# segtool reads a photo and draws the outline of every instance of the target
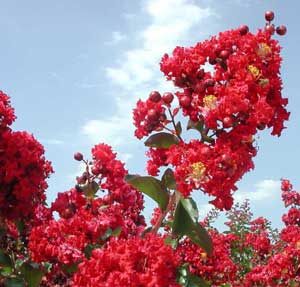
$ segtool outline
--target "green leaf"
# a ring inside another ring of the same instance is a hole
[[[4,267],[0,267],[0,275],[5,276],[3,277],[8,277],[12,272],[12,267],[8,266]]]
[[[106,231],[102,236],[101,234],[101,239],[104,241],[109,238],[112,234],[112,230],[109,226]]]
[[[189,120],[187,126],[187,130],[194,129],[200,132],[201,133],[202,133],[204,125],[204,121],[202,120],[201,120],[197,122],[195,122],[191,120]]]
[[[189,287],[209,287],[210,285],[209,283],[198,276],[190,273],[189,269],[189,265],[188,263],[184,263],[178,270],[177,283],[181,284],[182,286]]]
[[[195,275],[190,275],[189,279],[189,283],[188,283],[187,287],[209,287],[210,285],[210,284],[201,278]]]
[[[170,147],[171,145],[180,143],[179,142],[179,139],[174,135],[169,133],[163,132],[161,132],[150,136],[145,142],[145,145],[149,147],[164,148],[166,149]]]
[[[116,227],[112,232],[112,236],[116,237],[120,237],[118,236],[120,235],[122,231],[122,227],[118,226],[120,227]]]
[[[21,267],[21,273],[23,274],[24,278],[28,285],[28,287],[38,287],[41,280],[45,273],[41,270],[40,270],[38,265],[33,263],[33,264],[28,263],[24,263]]]
[[[185,199],[181,198],[178,203],[175,213],[173,224],[173,231],[175,234],[183,236],[184,235],[188,236],[194,243],[202,248],[206,251],[208,255],[211,255],[213,250],[212,240],[207,232],[199,223],[195,222],[191,216],[186,208],[191,204],[183,203]]]
[[[75,262],[77,263],[74,263],[70,265],[62,265],[61,267],[63,271],[67,273],[72,274],[78,271],[78,266],[79,262]]]
[[[25,224],[24,220],[20,219],[22,220],[19,220],[15,221],[16,226],[19,233],[22,234],[25,230]]]
[[[185,209],[193,220],[195,221],[193,222],[198,222],[199,213],[198,210],[196,202],[190,197],[189,197],[185,199],[182,199],[182,203]]]
[[[7,278],[4,284],[5,287],[25,287],[25,281],[24,283],[23,279],[19,278],[9,278],[8,280]]]
[[[205,142],[211,143],[215,141],[214,139],[208,136],[204,133],[200,134],[202,135],[202,140]]]
[[[176,238],[172,238],[171,236],[167,236],[169,237],[166,237],[164,241],[166,245],[168,245],[172,247],[174,249],[176,249],[178,245],[179,240]]]
[[[182,128],[181,123],[182,122],[178,121],[175,127],[176,134],[179,136],[180,136],[182,132]]]
[[[92,251],[96,249],[102,248],[103,246],[104,245],[97,244],[95,245],[90,244],[86,245],[84,250],[85,256],[88,259],[90,259],[92,254]]]
[[[97,182],[93,181],[92,182],[85,184],[87,185],[82,186],[82,189],[85,195],[88,199],[92,199],[96,196],[95,195],[99,189],[99,184],[98,186]]]
[[[0,268],[3,267],[12,267],[12,262],[10,256],[8,254],[4,253],[4,251],[0,249]]]
[[[174,189],[172,190],[176,189],[176,182],[173,171],[169,168],[167,169],[166,169],[162,177],[162,180],[161,180],[165,187],[169,188],[170,189]]]
[[[168,202],[169,195],[167,190],[160,180],[150,176],[136,176],[134,177],[130,177],[130,179],[126,179],[128,183],[129,184],[138,190],[147,195],[157,202],[161,210],[165,210],[167,206]]]
[[[122,230],[122,227],[117,227],[113,230],[109,227],[108,227],[104,235],[101,236],[101,239],[104,241],[108,239],[108,238],[112,236],[117,237],[119,236]]]

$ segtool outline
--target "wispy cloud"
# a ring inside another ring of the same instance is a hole
[[[135,47],[126,51],[116,60],[116,64],[105,68],[105,73],[107,77],[115,87],[116,91],[116,96],[112,99],[116,101],[116,109],[113,117],[102,119],[91,119],[84,124],[82,131],[86,135],[94,142],[100,139],[114,145],[128,144],[128,134],[133,132],[131,111],[138,98],[145,98],[152,89],[163,89],[160,91],[172,90],[171,85],[164,80],[159,70],[159,62],[162,55],[166,52],[171,52],[176,45],[188,45],[193,43],[198,40],[201,35],[201,29],[197,28],[206,21],[209,23],[210,19],[215,16],[212,9],[201,7],[192,0],[146,0],[142,8],[142,12],[149,18],[149,24],[135,33],[137,34],[130,36],[136,43]],[[214,31],[209,30],[210,25],[206,25],[205,31],[210,34]],[[197,34],[193,33],[197,30]],[[117,38],[121,38],[116,34]]]
[[[245,191],[239,190],[236,192],[234,196],[236,201],[241,202],[245,200],[245,199],[249,199],[251,203],[253,201],[257,202],[267,200],[278,197],[280,194],[280,187],[281,183],[279,180],[267,179],[266,179],[259,182],[254,185],[253,191]]]

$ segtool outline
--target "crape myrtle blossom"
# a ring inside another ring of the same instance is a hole
[[[281,96],[282,84],[280,73],[281,58],[279,42],[272,38],[272,34],[268,29],[260,30],[255,34],[249,32],[242,28],[222,32],[208,40],[198,43],[192,47],[176,47],[171,55],[165,54],[161,61],[160,68],[168,80],[172,81],[179,91],[175,92],[179,106],[171,107],[174,96],[170,97],[162,96],[156,91],[151,92],[148,99],[144,102],[139,100],[133,112],[134,122],[136,128],[135,135],[140,139],[154,131],[166,130],[170,131],[179,138],[179,144],[173,144],[168,150],[153,146],[147,153],[149,158],[147,169],[150,175],[158,175],[161,166],[170,165],[174,167],[178,190],[186,197],[196,188],[216,198],[211,201],[217,208],[229,210],[233,203],[232,193],[236,190],[236,183],[245,173],[254,168],[253,158],[256,154],[256,145],[254,138],[258,131],[267,128],[272,128],[272,135],[280,136],[285,122],[290,117],[285,107],[289,101]],[[202,135],[197,139],[186,142],[180,137],[181,131],[175,123],[174,119],[179,110],[190,121],[188,127],[197,129]],[[213,66],[213,72],[206,69],[207,64]],[[174,130],[170,130],[169,123],[174,123]]]
[[[46,198],[45,191],[48,186],[46,180],[53,171],[50,162],[45,159],[43,146],[30,134],[26,132],[12,131],[9,126],[15,119],[14,110],[10,105],[10,101],[8,96],[0,91],[0,217],[11,219],[29,218],[33,216],[34,208],[39,204],[44,202]]]
[[[280,232],[273,229],[267,219],[260,217],[253,219],[248,202],[233,205],[233,193],[237,190],[236,183],[250,170],[254,168],[253,159],[257,153],[256,135],[261,130],[271,127],[273,135],[280,136],[289,114],[286,110],[287,100],[281,96],[282,84],[280,74],[281,56],[279,43],[273,37],[275,30],[279,36],[286,34],[286,26],[273,26],[274,13],[268,10],[265,15],[266,27],[252,34],[247,26],[223,32],[192,47],[176,47],[172,54],[163,56],[160,67],[166,78],[175,84],[175,93],[152,91],[146,101],[139,100],[133,112],[136,138],[148,137],[145,143],[148,148],[147,176],[130,174],[109,145],[102,143],[95,145],[91,151],[91,161],[78,151],[73,158],[85,165],[84,173],[76,177],[76,185],[64,192],[59,192],[54,202],[47,207],[45,192],[47,185],[46,180],[52,171],[51,164],[44,157],[44,149],[30,133],[11,130],[10,126],[16,118],[8,96],[0,91],[0,286],[31,286],[50,287],[85,286],[178,287],[182,286],[229,287],[251,287],[300,286],[300,194],[287,179],[282,180],[282,199],[288,210],[282,217],[285,226]],[[216,207],[199,223],[199,210],[191,195],[193,190],[199,190],[213,197],[210,202]],[[149,195],[157,204],[148,228],[142,214],[144,202],[143,194]],[[226,230],[222,232],[214,227],[214,221],[222,209],[227,210]],[[187,130],[193,129],[197,137],[185,141],[183,133],[184,127],[175,117],[179,114],[187,119]]]

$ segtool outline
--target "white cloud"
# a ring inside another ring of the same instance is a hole
[[[188,45],[193,43],[198,40],[201,33],[204,29],[198,28],[202,26],[204,20],[215,15],[211,9],[207,8],[202,8],[192,0],[146,0],[143,7],[143,11],[149,19],[149,24],[142,29],[137,30],[136,34],[129,37],[137,44],[131,49],[126,51],[116,60],[116,64],[105,68],[105,73],[108,78],[116,88],[116,96],[112,99],[116,101],[116,110],[113,116],[105,120],[92,119],[85,124],[82,130],[93,142],[101,140],[113,145],[119,145],[127,143],[128,135],[133,136],[132,119],[132,115],[131,111],[135,104],[138,98],[145,98],[152,89],[157,89],[162,88],[162,93],[166,87],[168,91],[172,90],[170,83],[167,84],[159,70],[159,62],[163,54],[172,51],[176,45]],[[212,32],[209,25],[205,25],[205,29],[206,35]],[[121,38],[121,35],[115,34],[117,40]],[[196,35],[193,30],[197,31]]]
[[[236,201],[241,202],[245,200],[249,198],[250,202],[257,201],[255,202],[267,200],[278,197],[280,193],[280,188],[281,182],[278,180],[267,179],[259,182],[254,185],[254,190],[252,191],[245,191],[239,190],[235,193],[234,197]]]
[[[114,147],[118,146],[122,144],[128,144],[128,131],[133,132],[132,122],[130,117],[120,116],[114,116],[108,120],[104,119],[98,120],[90,120],[84,125],[82,129],[83,133],[89,137],[93,143],[106,142]]]
[[[120,31],[113,31],[112,34],[112,39],[109,41],[104,42],[104,44],[109,45],[113,45],[117,44],[125,39],[126,39],[126,35],[121,33]]]

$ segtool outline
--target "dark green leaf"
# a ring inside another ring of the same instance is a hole
[[[119,236],[122,230],[122,228],[120,227],[118,227],[113,230],[109,227],[106,231],[105,234],[102,235],[101,238],[103,241],[107,240],[108,238],[112,236],[117,237]]]
[[[82,186],[82,189],[84,193],[87,198],[92,199],[96,196],[95,195],[99,189],[99,184],[98,186],[97,182],[93,181],[92,182],[85,184],[87,185]]]
[[[19,278],[9,278],[8,280],[7,278],[4,284],[6,284],[3,286],[8,287],[24,287],[25,285],[25,281],[24,283],[23,279]]]
[[[102,248],[103,245],[96,244],[96,245],[89,244],[85,246],[84,252],[87,259],[90,259],[93,250],[96,249]]]
[[[206,281],[199,277],[195,275],[190,275],[189,278],[189,282],[187,286],[188,287],[208,287],[211,285],[206,282]]]
[[[214,139],[210,137],[203,133],[202,134],[202,140],[205,142],[211,143],[215,141]]]
[[[181,201],[185,209],[193,220],[195,221],[193,222],[198,222],[198,219],[199,215],[197,205],[195,201],[190,197],[189,198],[183,199]]]
[[[181,123],[182,122],[178,121],[175,127],[176,133],[179,137],[180,136],[182,132],[182,128]]]
[[[162,182],[164,185],[166,187],[170,189],[176,189],[176,182],[173,172],[169,167],[168,169],[166,169],[162,177]]]
[[[187,130],[194,129],[200,132],[201,133],[202,133],[204,125],[204,121],[203,120],[196,122],[195,122],[191,120],[189,120],[187,126]]]
[[[166,245],[168,245],[172,247],[174,249],[176,249],[178,244],[178,239],[176,238],[172,238],[171,236],[167,236],[169,237],[166,237],[164,241]]]
[[[61,266],[62,270],[67,273],[72,274],[78,271],[78,266],[79,262],[75,263],[74,263],[70,265],[65,265]]]
[[[164,148],[166,149],[170,147],[171,145],[180,143],[179,142],[179,139],[174,135],[169,133],[163,132],[161,132],[150,136],[145,142],[145,145],[149,147]]]
[[[41,280],[45,273],[41,270],[40,270],[38,265],[36,264],[24,263],[21,267],[21,272],[24,277],[24,278],[28,285],[28,287],[38,287]]]
[[[121,234],[122,230],[122,227],[116,227],[112,232],[112,234],[111,235],[115,237],[117,237]]]
[[[23,220],[21,219],[22,220],[18,220],[15,222],[17,229],[21,235],[24,231],[25,229],[25,224]]]
[[[183,236],[184,235],[188,236],[193,242],[202,248],[206,251],[208,255],[211,255],[213,248],[211,239],[209,235],[205,229],[198,223],[194,221],[194,220],[186,209],[187,204],[183,205],[183,199],[181,198],[177,206],[175,213],[173,225],[173,231],[175,234]]]
[[[135,188],[143,193],[147,195],[157,202],[159,206],[162,210],[165,210],[167,206],[168,202],[168,192],[166,188],[164,186],[161,181],[153,177],[147,176],[135,176],[126,181]]]
[[[0,251],[0,268],[3,267],[10,267],[12,266],[12,262],[10,256],[7,254],[3,252],[5,251],[1,250]]]
[[[183,286],[188,287],[209,287],[210,285],[209,283],[197,276],[190,273],[189,269],[189,265],[190,264],[186,263],[182,265],[178,270],[177,282]]]

